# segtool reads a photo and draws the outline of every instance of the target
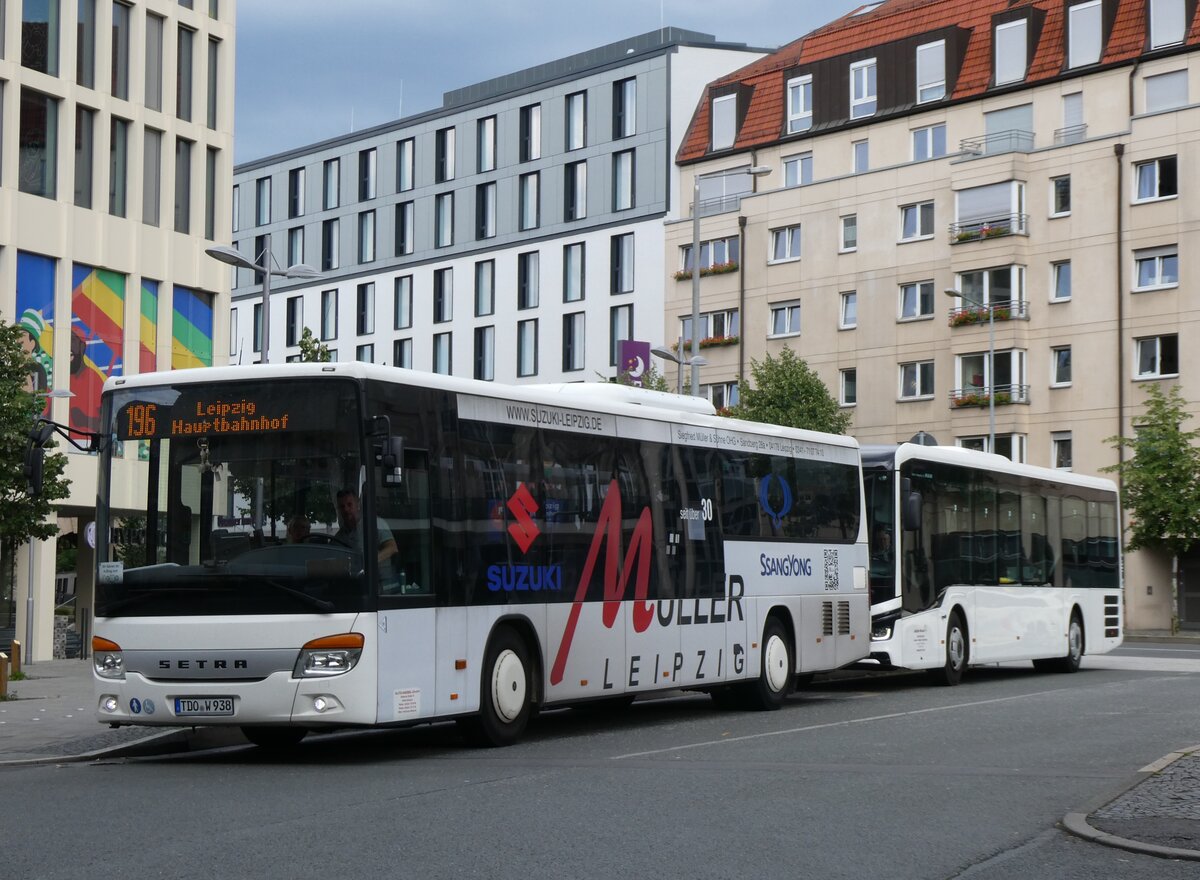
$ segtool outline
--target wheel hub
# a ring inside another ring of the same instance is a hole
[[[492,702],[498,716],[506,723],[510,723],[519,716],[526,702],[526,679],[522,662],[514,651],[507,649],[500,653],[495,662],[492,678]]]

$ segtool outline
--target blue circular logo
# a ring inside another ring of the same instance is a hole
[[[135,714],[139,714],[142,709],[142,705],[140,701],[136,698],[132,698],[130,701],[129,706],[131,713]]]

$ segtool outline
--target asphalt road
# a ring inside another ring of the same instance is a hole
[[[1042,675],[1023,665],[975,669],[957,689],[930,688],[919,675],[841,674],[796,694],[781,712],[719,713],[705,696],[685,695],[636,704],[619,715],[560,710],[537,718],[521,745],[498,751],[470,751],[449,726],[314,737],[288,756],[240,747],[202,754],[1,769],[0,874],[16,878],[77,878],[100,874],[171,878],[376,876],[438,878],[738,878],[759,876],[821,878],[1195,878],[1195,864],[1171,862],[1085,843],[1054,827],[1067,812],[1097,806],[1142,767],[1172,750],[1200,743],[1200,647],[1133,643],[1106,657],[1088,657],[1077,675]]]

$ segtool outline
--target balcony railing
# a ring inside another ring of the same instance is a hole
[[[989,406],[989,389],[975,386],[970,386],[963,388],[950,390],[950,406],[955,409],[974,407],[981,407],[985,408]],[[1029,385],[1000,384],[995,386],[995,407],[1015,404],[1029,404]]]
[[[998,238],[1016,234],[1023,235],[1027,234],[1027,214],[1007,214],[985,219],[950,224],[949,229],[950,243],[954,244]]]
[[[1014,320],[1028,320],[1028,303],[1023,301],[997,302],[986,306],[970,306],[949,309],[948,325],[952,327],[986,324],[989,322],[989,318],[995,322]]]
[[[1054,141],[1055,145],[1060,145],[1078,143],[1086,139],[1087,133],[1087,123],[1080,123],[1080,124],[1069,126],[1055,130],[1054,135]]]
[[[1017,129],[998,131],[989,135],[970,138],[960,140],[960,148],[963,152],[979,155],[992,155],[1013,152],[1031,152],[1034,148],[1035,137],[1033,132]]]
[[[743,197],[753,193],[743,192],[718,196],[699,200],[698,205],[699,215],[703,217],[740,210],[741,201]],[[694,213],[697,208],[697,203],[693,202],[689,206],[689,210]]]

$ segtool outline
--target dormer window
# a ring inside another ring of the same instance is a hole
[[[805,75],[788,80],[787,87],[788,112],[787,131],[790,134],[809,130],[812,125],[812,75]]]
[[[918,104],[944,98],[946,93],[945,60],[945,40],[918,46],[916,52],[916,86]]]
[[[850,116],[855,119],[873,115],[877,108],[877,93],[876,60],[873,58],[853,63],[850,68]]]
[[[735,140],[736,130],[736,102],[738,97],[734,94],[713,98],[711,114],[711,149],[715,151],[731,148]]]
[[[1101,0],[1089,0],[1089,2],[1078,3],[1068,8],[1068,67],[1073,68],[1099,63],[1101,55],[1102,30],[1101,25]]]
[[[1152,49],[1183,43],[1186,29],[1185,0],[1150,0],[1149,7],[1150,45]]]
[[[1028,41],[1027,32],[1028,22],[1024,19],[996,25],[994,32],[994,82],[996,86],[1022,81],[1026,74]]]

